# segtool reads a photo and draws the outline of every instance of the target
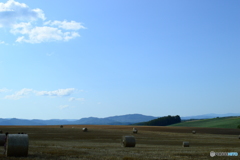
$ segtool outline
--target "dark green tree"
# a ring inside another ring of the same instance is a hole
[[[136,123],[139,125],[143,125],[158,126],[165,126],[177,123],[180,123],[181,121],[181,119],[179,115],[175,116],[173,116],[167,115],[169,116],[162,117],[146,122]]]

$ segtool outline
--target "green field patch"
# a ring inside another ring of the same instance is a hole
[[[226,117],[222,118],[215,118],[209,119],[195,120],[183,121],[183,122],[171,125],[168,126],[175,126],[192,127],[202,127],[219,128],[227,128],[236,129],[237,127],[240,123],[240,117]]]

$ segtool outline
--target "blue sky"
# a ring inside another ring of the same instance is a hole
[[[46,119],[78,119],[91,116],[100,117],[138,113],[146,115],[158,116],[173,115],[187,116],[211,113],[240,113],[240,5],[240,1],[236,0],[229,1],[209,0],[196,1],[184,0],[180,1],[176,0],[165,1],[157,0],[147,1],[129,0],[85,0],[57,1],[8,0],[0,2],[0,118]]]

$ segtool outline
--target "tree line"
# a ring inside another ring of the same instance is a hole
[[[179,115],[173,116],[167,115],[169,116],[162,117],[148,121],[149,122],[142,122],[134,124],[136,125],[142,125],[157,126],[165,126],[177,123],[180,123],[181,121],[181,119]]]

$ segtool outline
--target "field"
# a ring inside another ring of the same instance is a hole
[[[29,136],[29,156],[21,158],[10,157],[6,158],[3,154],[0,154],[0,159],[4,160],[76,160],[80,159],[87,160],[95,159],[104,160],[151,160],[166,159],[186,160],[193,159],[197,160],[202,159],[231,159],[235,160],[240,158],[240,156],[236,157],[210,157],[210,151],[221,152],[238,152],[240,155],[240,140],[238,136],[240,133],[239,129],[202,128],[180,127],[161,127],[137,126],[139,133],[135,134],[131,132],[133,126],[104,126],[90,125],[86,126],[76,125],[69,125],[62,128],[58,126],[0,126],[0,130],[11,133],[26,132]],[[123,148],[120,143],[122,135],[134,135],[136,140],[136,147],[132,148]],[[190,141],[190,147],[182,147],[182,141]],[[82,132],[82,127],[87,127],[89,131],[87,132]],[[191,134],[192,130],[196,130],[197,134]],[[3,147],[0,148],[0,153],[3,153]]]
[[[183,122],[171,125],[172,126],[176,126],[193,127],[203,127],[220,128],[237,128],[238,125],[240,125],[240,117],[224,117],[222,118],[214,118],[210,119],[196,120]]]

